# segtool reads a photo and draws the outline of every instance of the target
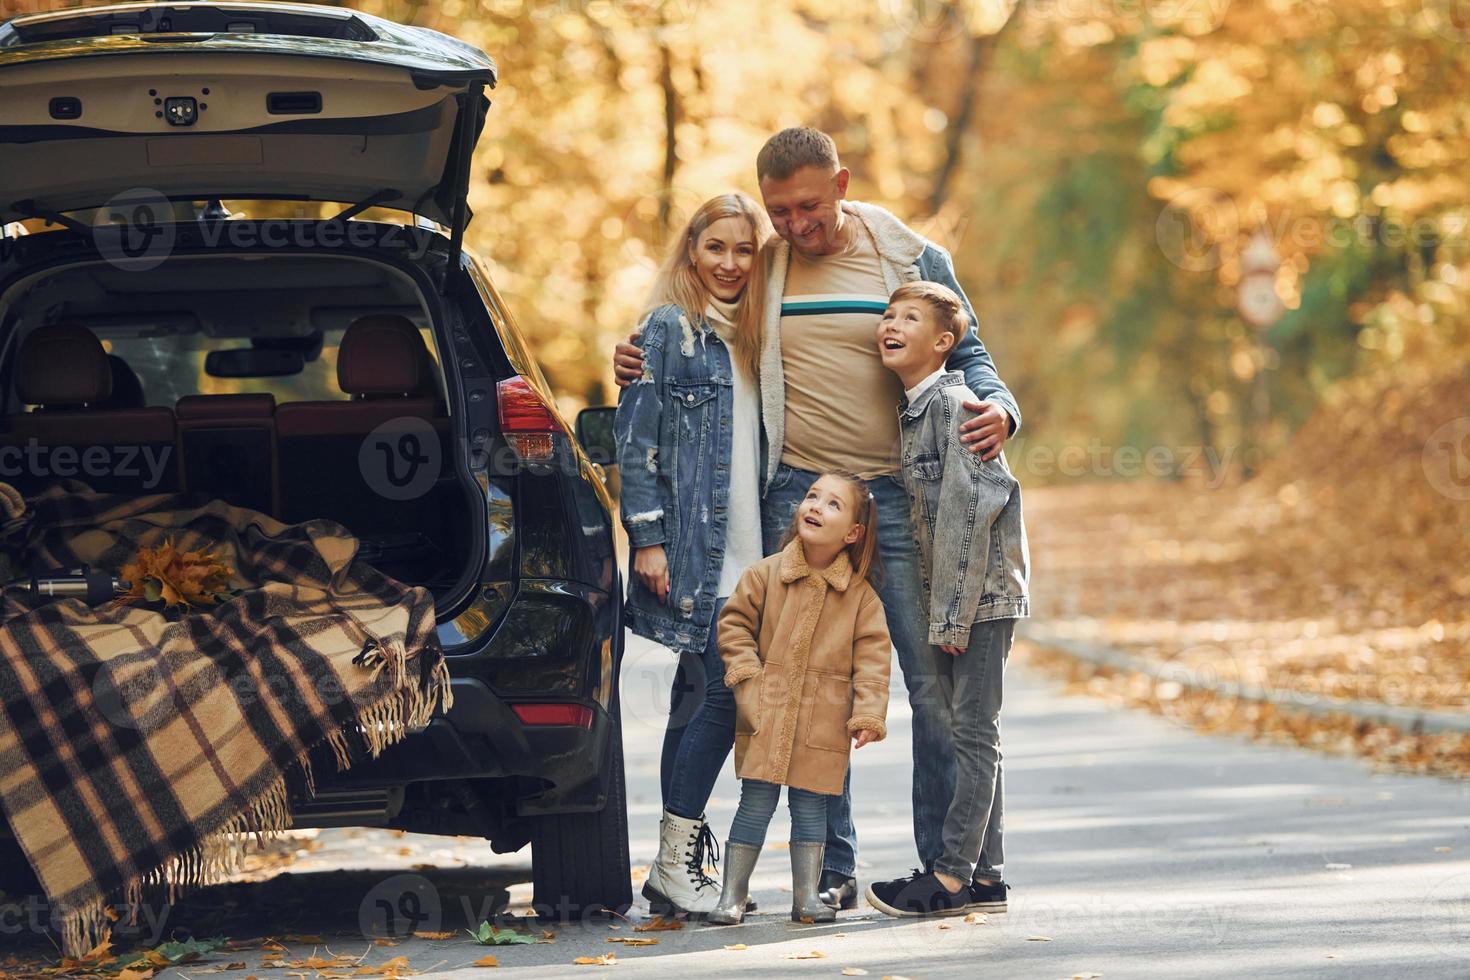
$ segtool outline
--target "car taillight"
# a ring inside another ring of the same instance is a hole
[[[523,723],[529,725],[562,725],[578,727],[591,730],[593,716],[592,709],[584,705],[570,704],[542,703],[538,704],[514,704],[513,710]]]
[[[554,457],[554,436],[566,431],[526,378],[516,375],[497,383],[497,396],[501,429],[507,441],[523,461],[548,461]]]

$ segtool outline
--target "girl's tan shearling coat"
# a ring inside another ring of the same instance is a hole
[[[868,582],[856,579],[845,550],[825,569],[812,569],[807,563],[800,538],[781,551],[747,568],[717,621],[719,649],[725,664],[725,684],[733,689],[736,702],[736,775],[832,795],[842,793],[854,733],[865,728],[884,738],[890,676],[891,644],[881,601]]]

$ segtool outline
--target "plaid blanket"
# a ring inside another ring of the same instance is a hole
[[[46,891],[68,955],[81,955],[101,938],[113,903],[139,908],[144,888],[167,890],[217,882],[235,871],[248,843],[288,828],[290,792],[313,787],[312,761],[332,760],[339,771],[382,751],[450,701],[447,667],[436,639],[433,601],[426,589],[406,587],[355,559],[358,543],[344,528],[323,519],[289,527],[256,512],[182,496],[129,497],[97,494],[78,484],[57,485],[26,501],[0,483],[0,551],[14,568],[70,567],[84,563],[116,573],[143,547],[171,541],[182,550],[213,548],[235,571],[236,597],[216,606],[163,612],[113,603],[94,609],[77,598],[35,603],[24,586],[0,589],[0,805]]]

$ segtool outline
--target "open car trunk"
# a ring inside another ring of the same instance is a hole
[[[483,525],[483,496],[463,472],[437,337],[419,279],[396,267],[363,258],[292,254],[173,256],[146,272],[93,261],[35,274],[0,296],[6,398],[0,442],[13,460],[39,437],[44,464],[8,468],[0,478],[28,493],[58,477],[81,480],[96,489],[138,495],[184,491],[250,508],[290,524],[326,517],[358,537],[364,559],[400,582],[428,587],[443,608],[476,561],[473,528]],[[47,372],[75,372],[76,364],[50,364],[25,346],[42,324],[83,329],[102,342],[114,374],[110,394],[102,403],[48,405],[31,403],[47,394],[35,378]],[[398,367],[405,339],[422,345],[427,365],[410,392],[374,392],[375,375]],[[296,371],[275,376],[218,377],[214,357],[229,351],[273,366],[279,352]],[[351,364],[343,365],[347,329],[365,320],[394,330],[370,332],[352,339]],[[59,447],[71,447],[70,470],[56,463]],[[83,464],[89,450],[104,464],[94,471]]]
[[[455,248],[470,216],[465,203],[470,158],[489,104],[482,93],[496,82],[496,66],[482,51],[438,32],[404,26],[360,13],[320,6],[239,3],[139,4],[35,14],[0,25],[0,87],[6,93],[0,119],[0,224],[26,218],[62,219],[68,212],[103,208],[105,221],[128,221],[128,207],[141,199],[293,199],[380,205],[413,212],[452,230]]]

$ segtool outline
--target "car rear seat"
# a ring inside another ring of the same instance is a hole
[[[243,394],[191,395],[180,398],[175,408],[183,457],[185,484],[191,492],[200,492],[235,505],[274,515],[279,512],[279,498],[274,396],[268,393]]]
[[[374,315],[355,320],[344,333],[338,352],[337,383],[350,400],[284,403],[277,408],[282,519],[292,523],[324,516],[340,522],[362,537],[378,532],[420,531],[436,542],[444,542],[450,517],[432,489],[405,501],[381,494],[381,475],[373,475],[372,466],[380,457],[364,441],[382,424],[399,420],[420,420],[432,429],[437,439],[441,484],[450,473],[448,450],[449,422],[438,399],[435,365],[418,329],[406,318],[394,315]]]
[[[176,492],[181,488],[182,471],[174,413],[166,407],[107,408],[103,407],[112,395],[113,371],[101,342],[84,325],[60,323],[38,327],[21,344],[14,376],[19,400],[33,407],[31,412],[5,415],[0,440],[0,480],[14,484],[24,493],[33,492],[57,479],[78,479],[99,491],[141,494]],[[27,450],[32,444],[39,448],[35,454]]]

